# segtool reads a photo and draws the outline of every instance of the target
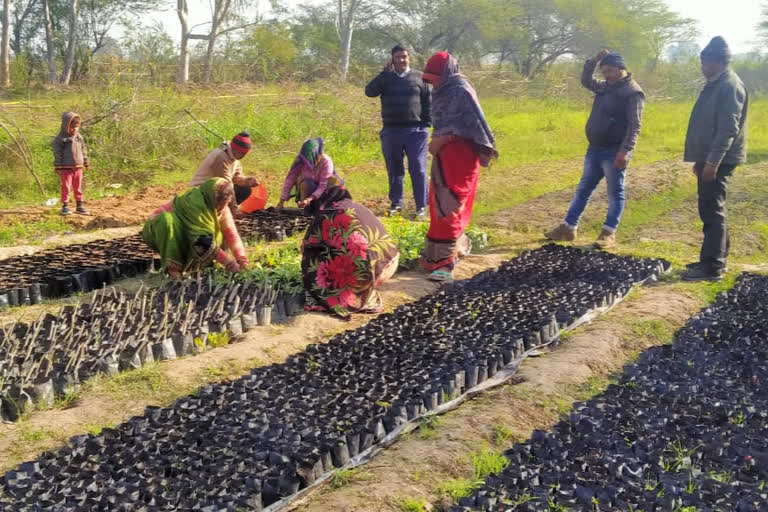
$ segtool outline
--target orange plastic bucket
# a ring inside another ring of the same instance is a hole
[[[268,199],[268,192],[266,187],[262,182],[258,185],[251,188],[251,194],[241,203],[239,208],[242,212],[249,213],[259,210],[265,209]]]

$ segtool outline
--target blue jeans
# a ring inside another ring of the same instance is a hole
[[[409,172],[412,182],[414,197],[417,210],[426,207],[428,199],[427,152],[429,131],[426,127],[386,127],[381,130],[380,135],[383,155],[385,159],[389,180],[389,197],[392,207],[402,207],[403,203],[405,170],[403,157],[407,155]]]
[[[574,227],[578,225],[579,220],[585,209],[593,192],[601,180],[605,177],[609,202],[609,206],[604,227],[614,230],[618,227],[625,205],[625,198],[624,179],[626,169],[617,169],[614,164],[619,148],[597,148],[589,147],[585,156],[583,173],[565,219],[566,224]]]

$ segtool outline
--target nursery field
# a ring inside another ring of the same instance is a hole
[[[151,270],[156,263],[135,235],[145,217],[179,190],[215,140],[183,111],[188,108],[218,134],[250,129],[256,150],[243,161],[246,171],[265,180],[273,198],[301,140],[320,134],[354,197],[381,213],[386,207],[386,175],[378,145],[378,105],[356,90],[242,89],[227,92],[112,89],[83,93],[39,91],[0,107],[0,117],[14,119],[47,194],[42,195],[24,162],[7,150],[0,159],[0,412],[0,510],[152,510],[461,511],[668,510],[685,511],[764,510],[768,501],[768,449],[766,395],[762,382],[768,375],[766,298],[768,262],[768,131],[764,130],[768,102],[759,99],[750,106],[750,161],[736,170],[728,193],[732,251],[726,279],[719,283],[684,283],[678,279],[684,264],[697,259],[701,233],[696,206],[696,182],[680,156],[691,103],[649,102],[638,149],[627,175],[627,205],[614,252],[583,250],[599,232],[608,202],[602,189],[594,195],[574,244],[546,245],[540,233],[562,219],[581,169],[587,101],[480,97],[498,140],[501,159],[483,173],[470,235],[478,251],[459,264],[456,282],[439,288],[413,267],[427,227],[404,216],[384,220],[402,252],[400,272],[382,288],[385,313],[355,316],[350,322],[302,311],[299,244],[306,221],[298,211],[258,213],[238,223],[253,266],[234,279],[216,270],[173,285]],[[46,146],[58,127],[57,113],[71,108],[96,121],[84,130],[94,164],[86,192],[92,216],[62,219],[42,201],[57,194]]]

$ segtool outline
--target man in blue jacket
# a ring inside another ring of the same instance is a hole
[[[399,212],[403,209],[403,191],[405,171],[403,158],[407,155],[415,202],[417,218],[425,218],[428,193],[427,164],[427,150],[431,117],[431,93],[428,85],[422,81],[422,72],[409,68],[409,50],[398,44],[391,50],[391,58],[383,69],[365,88],[365,94],[369,97],[381,96],[381,113],[383,128],[380,133],[381,143],[389,178],[390,216]]]
[[[706,280],[715,281],[720,280],[725,272],[729,246],[726,200],[728,182],[736,166],[747,161],[747,124],[748,94],[740,78],[729,66],[731,54],[728,45],[722,37],[716,35],[700,54],[702,72],[707,81],[693,108],[689,122],[685,145],[684,161],[694,163],[693,172],[697,177],[699,214],[703,224],[703,239],[699,261],[688,265],[681,279],[692,281]]]

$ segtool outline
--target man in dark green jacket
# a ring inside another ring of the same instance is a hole
[[[745,162],[747,155],[746,135],[747,131],[748,94],[740,78],[729,66],[730,52],[727,43],[718,35],[701,52],[702,72],[707,81],[693,109],[690,119],[686,138],[684,160],[694,163],[693,171],[698,181],[698,205],[704,236],[699,261],[688,265],[688,270],[681,276],[685,280],[720,280],[725,271],[729,247],[726,200],[728,182],[736,166]]]

